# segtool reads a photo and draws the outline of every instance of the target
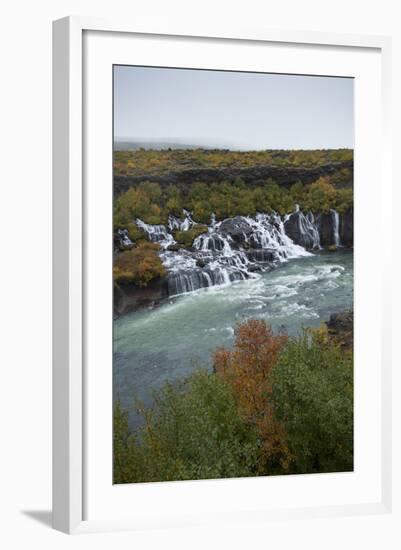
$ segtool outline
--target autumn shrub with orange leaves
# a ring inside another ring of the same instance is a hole
[[[219,348],[214,353],[213,363],[216,374],[224,379],[231,387],[237,403],[239,413],[245,421],[257,431],[260,443],[259,445],[260,453],[258,464],[259,473],[268,469],[272,470],[279,469],[286,471],[291,461],[291,455],[286,440],[286,433],[284,425],[275,419],[272,395],[272,372],[277,363],[279,355],[288,340],[287,335],[282,333],[274,334],[273,329],[262,320],[251,319],[236,327],[234,348],[230,350]]]
[[[284,474],[350,471],[353,469],[353,367],[352,352],[344,353],[340,346],[330,338],[326,327],[303,330],[299,335],[290,337],[283,333],[276,333],[262,320],[250,319],[236,327],[233,349],[218,348],[213,355],[214,372],[199,371],[177,384],[168,384],[157,393],[152,407],[138,409],[144,420],[142,427],[131,433],[128,428],[127,412],[117,403],[114,412],[114,483],[273,475]]]

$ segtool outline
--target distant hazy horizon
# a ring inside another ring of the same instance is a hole
[[[189,147],[220,148],[238,150],[292,149],[337,149],[354,147],[353,79],[337,77],[309,76],[182,69],[120,66],[114,66],[114,142],[136,143],[146,148]]]
[[[311,148],[277,147],[270,147],[248,148],[232,145],[231,146],[224,143],[210,143],[192,141],[192,143],[182,142],[177,138],[170,138],[153,140],[149,138],[131,137],[120,137],[118,136],[114,138],[114,144],[135,145],[135,148],[149,149],[158,150],[170,148],[191,149],[221,149],[233,151],[240,151],[244,152],[251,151],[282,150],[291,151],[298,150],[302,151],[319,150],[334,150],[349,149],[353,150],[353,147],[315,147]]]

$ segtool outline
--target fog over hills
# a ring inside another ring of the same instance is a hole
[[[163,150],[171,148],[172,149],[190,149],[203,148],[205,149],[210,148],[202,144],[192,144],[180,142],[173,140],[141,140],[122,138],[117,138],[114,142],[114,146],[115,150],[126,151],[133,150],[146,149]]]
[[[187,150],[201,149],[208,150],[240,151],[244,152],[249,151],[270,151],[315,150],[307,148],[295,149],[283,148],[259,147],[252,149],[248,147],[225,143],[220,143],[216,141],[210,140],[201,141],[193,140],[191,142],[181,141],[177,138],[164,138],[155,140],[143,138],[125,138],[123,137],[114,139],[114,151],[136,151],[141,149],[150,150],[166,150],[170,149]],[[320,150],[340,150],[346,148],[320,148]]]
[[[200,140],[183,141],[178,138],[163,138],[159,139],[141,138],[137,138],[117,137],[114,141],[114,150],[125,151],[144,149],[150,150],[183,149],[217,149],[244,150],[246,149],[234,145],[211,140],[198,141]]]

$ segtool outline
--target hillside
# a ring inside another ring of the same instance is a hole
[[[184,149],[150,150],[141,149],[134,151],[114,151],[114,194],[118,195],[143,181],[152,181],[163,186],[176,185],[180,188],[196,182],[213,183],[225,181],[232,182],[239,177],[248,185],[260,185],[270,178],[281,186],[288,187],[298,182],[309,184],[323,177],[329,176],[332,184],[338,188],[351,188],[353,180],[353,151],[348,149],[330,150],[297,150],[235,151],[216,149]]]

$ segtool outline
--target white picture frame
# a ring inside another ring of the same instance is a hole
[[[147,511],[140,520],[136,517],[108,517],[101,513],[95,518],[87,518],[87,481],[89,464],[85,457],[88,444],[87,433],[91,426],[87,414],[87,343],[88,335],[85,304],[87,289],[88,241],[85,236],[89,231],[85,203],[88,199],[84,183],[86,178],[85,157],[87,153],[84,136],[85,104],[83,59],[86,54],[84,36],[87,32],[106,34],[113,42],[113,37],[144,36],[149,40],[171,37],[213,45],[216,40],[228,43],[283,44],[298,48],[331,47],[341,49],[344,53],[362,50],[375,52],[380,58],[380,96],[381,108],[379,117],[381,153],[378,169],[382,192],[390,193],[391,170],[389,156],[391,41],[386,37],[331,34],[298,31],[209,29],[157,28],[149,29],[129,22],[107,21],[90,18],[69,17],[54,22],[53,33],[53,398],[53,527],[67,533],[122,529],[134,529],[148,525],[187,525],[195,522],[193,516],[183,517],[178,507],[175,517],[173,502],[171,514],[162,519],[160,513]],[[388,323],[390,302],[389,286],[386,279],[386,269],[390,272],[389,253],[383,260],[384,266],[380,281],[383,291],[379,301],[383,319],[380,332],[381,361],[379,366],[380,382],[376,388],[380,410],[380,440],[375,442],[380,448],[380,498],[359,502],[338,501],[320,506],[299,503],[294,507],[270,507],[268,511],[256,505],[254,511],[245,513],[238,508],[238,517],[260,521],[275,517],[310,517],[314,515],[342,515],[389,512],[391,508],[391,364]],[[185,485],[193,482],[182,482],[171,489],[171,485],[152,484],[152,497],[160,493],[160,500],[168,499],[170,489],[176,492],[176,498],[186,498]],[[198,483],[196,491],[212,491],[214,482]],[[243,482],[239,480],[223,480],[227,487]],[[236,519],[234,509],[222,519]],[[259,481],[252,480],[253,486]]]

